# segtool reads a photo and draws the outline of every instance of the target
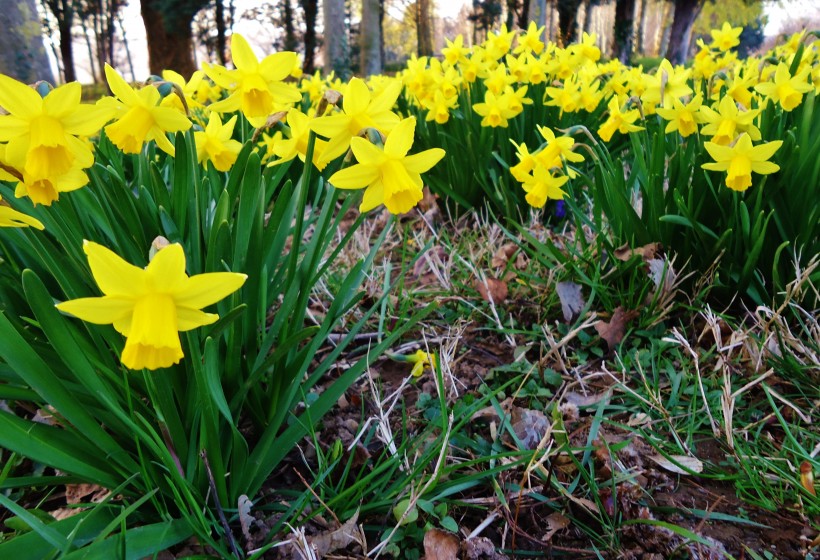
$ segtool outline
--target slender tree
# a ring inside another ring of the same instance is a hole
[[[418,56],[433,56],[432,9],[432,0],[417,0],[417,9],[416,13],[417,19],[417,45]]]
[[[379,8],[379,0],[363,0],[359,38],[360,70],[365,76],[381,73],[383,68],[381,56],[381,28],[379,20],[380,9]]]
[[[56,20],[59,37],[60,47],[60,56],[62,60],[63,70],[63,77],[66,82],[76,81],[76,76],[73,52],[72,27],[74,22],[75,8],[73,0],[43,0],[43,4],[47,7]]]
[[[304,50],[304,59],[303,68],[305,73],[312,74],[315,69],[315,53],[317,45],[316,22],[318,11],[318,0],[299,0],[303,13],[305,27],[303,36]]]
[[[558,17],[558,23],[560,39],[563,45],[567,45],[575,40],[576,36],[576,19],[582,0],[556,0],[556,6]]]
[[[627,64],[632,53],[633,49],[633,42],[636,4],[634,0],[616,0],[613,42],[613,50],[614,54],[622,63]]]
[[[674,64],[683,64],[689,55],[692,32],[695,21],[703,7],[705,0],[675,0],[674,5],[674,15],[671,27],[669,39],[668,50],[666,57]]]
[[[324,72],[334,71],[337,75],[345,79],[350,72],[348,30],[344,0],[323,0],[324,34]]]
[[[175,70],[188,79],[196,69],[193,56],[193,36],[191,23],[197,12],[208,4],[208,0],[141,0],[141,12],[146,31],[148,43],[149,67],[152,74],[160,74],[163,69]]]

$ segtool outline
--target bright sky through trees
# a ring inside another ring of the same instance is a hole
[[[814,0],[776,0],[764,3],[764,12],[768,19],[768,23],[765,28],[765,35],[770,36],[776,35],[789,21],[801,18],[820,18],[820,5]],[[142,80],[148,75],[147,44],[139,6],[139,0],[130,0],[123,10],[123,20],[126,25],[126,33],[133,60],[136,80]],[[271,35],[264,24],[237,17],[233,30],[245,36],[258,55],[265,54]],[[461,8],[469,0],[435,0],[436,12],[439,17],[455,18]],[[91,81],[86,51],[82,48],[75,48],[77,79],[82,82]],[[237,16],[254,6],[258,6],[259,2],[252,0],[235,0]],[[48,50],[56,76],[56,64],[49,49]],[[123,74],[130,79],[127,69],[122,68]],[[396,16],[391,9],[387,15]]]

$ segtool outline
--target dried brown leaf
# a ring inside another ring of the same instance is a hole
[[[459,538],[454,534],[434,528],[426,531],[423,541],[426,560],[457,560],[460,546]]]
[[[668,459],[662,455],[653,455],[648,458],[659,466],[671,472],[683,475],[688,475],[692,473],[699,473],[703,471],[703,463],[695,457],[684,455],[670,455]]]
[[[614,312],[609,322],[599,321],[595,324],[595,328],[598,333],[607,343],[610,352],[622,341],[626,331],[626,326],[633,320],[639,316],[638,310],[631,310],[625,311],[620,305]]]
[[[509,290],[506,282],[502,280],[491,278],[487,278],[483,281],[476,279],[474,283],[476,289],[484,300],[490,302],[498,304],[502,302],[507,298]]]
[[[581,286],[573,282],[559,282],[556,286],[556,291],[560,301],[564,318],[567,323],[572,323],[579,317],[581,312],[585,306],[585,302],[581,290]]]
[[[477,537],[464,541],[464,556],[465,560],[508,560],[508,556],[502,553],[497,552],[494,544],[487,537]]]
[[[515,253],[518,247],[515,243],[508,243],[499,248],[493,256],[491,262],[491,266],[494,268],[501,268],[506,267],[510,259]]]
[[[247,542],[251,542],[253,539],[250,528],[255,521],[255,519],[251,514],[252,503],[248,496],[243,494],[238,498],[238,512],[240,524],[243,535]]]
[[[555,533],[570,526],[570,520],[558,512],[554,512],[547,517],[548,530],[543,539],[544,540],[549,542]]]
[[[663,247],[661,243],[655,242],[636,248],[631,248],[626,244],[623,245],[614,250],[613,254],[618,259],[622,261],[628,261],[634,256],[640,256],[643,260],[648,261],[653,259],[661,252]]]
[[[354,543],[362,545],[366,542],[365,537],[357,524],[358,518],[358,511],[353,517],[343,524],[337,529],[320,533],[310,538],[309,540],[318,558],[323,558],[330,553],[347,548],[349,545]]]
[[[542,412],[518,407],[514,407],[512,413],[512,427],[522,447],[522,450],[535,450],[550,428],[551,422]]]

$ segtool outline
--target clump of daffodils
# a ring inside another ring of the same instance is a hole
[[[519,162],[510,168],[510,172],[517,181],[521,183],[523,190],[527,193],[525,198],[530,205],[536,208],[541,208],[545,205],[547,200],[562,200],[566,194],[561,188],[568,180],[573,171],[565,166],[567,162],[577,163],[584,160],[583,156],[573,151],[575,143],[571,136],[562,136],[556,137],[554,132],[548,127],[538,127],[539,132],[545,141],[535,152],[530,153],[525,143],[516,145]]]

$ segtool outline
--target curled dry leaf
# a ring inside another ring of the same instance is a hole
[[[550,429],[551,422],[541,411],[527,409],[519,407],[514,407],[512,413],[512,428],[522,446],[522,450],[535,450]]]
[[[361,530],[357,525],[358,517],[358,511],[351,518],[337,529],[317,534],[309,539],[317,558],[323,558],[333,552],[347,548],[351,544],[358,544],[364,548],[366,541],[365,537]]]
[[[457,560],[460,546],[459,538],[454,534],[434,528],[427,531],[424,537],[423,542],[426,560]]]
[[[683,455],[671,455],[667,458],[659,454],[648,457],[659,466],[671,472],[684,475],[688,475],[693,473],[701,473],[703,470],[703,463],[695,457]]]
[[[554,512],[547,517],[548,530],[543,540],[550,541],[554,534],[560,530],[567,528],[570,524],[570,520],[558,512]]]
[[[238,512],[240,524],[243,535],[247,542],[251,542],[253,540],[250,528],[255,521],[255,519],[251,514],[252,503],[248,496],[243,494],[238,498]]]
[[[649,270],[648,274],[654,285],[659,290],[661,294],[665,295],[671,292],[677,279],[677,274],[673,267],[671,262],[669,262],[664,259],[655,258],[648,261],[647,263]]]
[[[474,283],[476,289],[484,300],[490,302],[497,304],[502,302],[507,298],[509,290],[506,282],[505,281],[492,278],[486,278],[485,282],[477,278]]]
[[[506,267],[509,261],[515,253],[517,249],[517,245],[514,243],[508,243],[499,248],[493,256],[491,262],[491,266],[494,268],[501,268]]]
[[[661,243],[656,242],[654,243],[650,243],[638,248],[631,248],[626,244],[623,245],[614,250],[613,255],[619,260],[624,261],[628,261],[634,256],[640,256],[643,260],[648,261],[654,259],[661,251],[663,247]]]
[[[509,560],[508,556],[502,553],[497,552],[495,547],[489,539],[485,537],[477,537],[464,541],[464,560]]]
[[[595,328],[598,333],[607,343],[609,350],[612,351],[623,339],[626,329],[626,325],[639,316],[639,310],[631,310],[625,311],[620,305],[614,312],[609,322],[599,321],[595,324]]]
[[[581,290],[581,286],[573,282],[559,282],[556,286],[556,291],[560,301],[564,318],[567,323],[572,323],[579,317],[581,312],[585,306],[585,302]]]

